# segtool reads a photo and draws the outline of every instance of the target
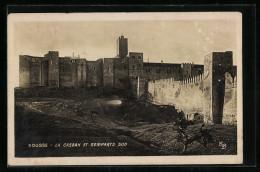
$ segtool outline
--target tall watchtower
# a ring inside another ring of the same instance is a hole
[[[119,55],[121,58],[125,58],[128,54],[128,40],[126,37],[125,39],[123,35],[119,37]]]
[[[59,52],[57,51],[49,51],[47,55],[46,53],[44,57],[48,59],[49,66],[48,71],[49,71],[48,74],[49,78],[48,85],[51,87],[59,87]]]
[[[223,111],[224,104],[225,88],[225,74],[226,72],[230,72],[232,70],[233,62],[232,52],[231,51],[227,51],[225,52],[215,52],[208,54],[210,55],[205,56],[204,63],[204,91],[203,89],[204,95],[204,122],[207,124],[220,124],[222,123]]]

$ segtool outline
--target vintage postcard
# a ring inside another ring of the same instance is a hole
[[[33,165],[163,165],[194,164],[243,164],[243,150],[242,69],[242,14],[238,12],[157,12],[155,13],[24,13],[8,14],[8,164],[12,166]]]

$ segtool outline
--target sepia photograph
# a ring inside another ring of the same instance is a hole
[[[238,12],[145,12],[139,13],[22,13],[8,14],[8,165],[108,165],[205,164],[243,164],[243,156],[242,51],[242,15]]]

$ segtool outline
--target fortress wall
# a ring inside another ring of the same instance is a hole
[[[174,78],[176,82],[177,81],[178,81],[192,77],[203,73],[204,69],[203,70],[204,66],[202,65],[187,63],[180,64],[162,63],[144,63],[144,67],[143,72],[146,78],[147,77],[150,81],[155,80],[161,79]]]
[[[129,78],[130,82],[130,88],[131,94],[135,97],[137,97],[137,93],[138,81],[135,77],[131,77]]]
[[[225,83],[227,80],[226,76],[227,77],[226,73],[232,71],[233,61],[233,54],[230,50],[225,52],[213,52],[212,55],[213,56],[212,75],[212,109],[213,123],[216,124],[221,124],[223,123],[223,119],[224,113],[223,114],[224,107],[225,93],[226,89],[224,88],[229,85]]]
[[[63,58],[59,58],[58,51],[49,51],[44,58],[25,55],[20,57],[20,76],[19,81],[21,87],[34,86],[83,86],[87,84],[87,86],[105,86],[110,85],[116,88],[126,88],[122,84],[130,81],[131,91],[138,99],[148,91],[149,100],[159,104],[174,105],[176,109],[180,109],[186,114],[188,119],[192,118],[192,114],[199,113],[204,115],[204,122],[207,124],[220,124],[235,125],[237,112],[237,98],[236,77],[237,67],[232,65],[232,52],[213,52],[206,56],[204,60],[204,65],[183,64],[184,71],[181,70],[181,64],[143,63],[142,53],[137,53],[131,52],[129,62],[127,57],[118,59],[114,58],[104,59],[104,64],[102,59],[95,61],[87,61],[84,59],[74,59],[68,58],[68,61],[62,61]],[[180,81],[180,77],[183,71],[192,76]],[[193,74],[201,73],[203,70],[204,74],[193,76]],[[149,68],[149,73],[147,73],[147,68]],[[174,79],[175,74],[178,77]]]
[[[205,87],[204,82],[207,82],[203,75],[199,75],[182,81],[174,81],[172,78],[168,79],[162,79],[154,81],[148,81],[148,93],[151,95],[152,99],[151,101],[156,104],[165,105],[173,105],[177,109],[182,110],[186,114],[185,117],[190,120],[192,120],[195,113],[203,114],[204,118],[209,116],[206,114],[205,116],[205,106],[207,110],[211,110],[207,106],[211,106],[211,98],[204,95],[211,89],[206,90]],[[237,113],[237,96],[236,77],[232,78],[230,73],[226,72],[225,77],[226,84],[225,85],[224,108],[223,113],[222,124],[227,125],[236,125]]]
[[[148,88],[148,85],[147,78],[142,76],[137,76],[139,77],[131,77],[129,78],[130,84],[130,88],[132,95],[138,99],[141,98],[141,99],[145,99],[147,98],[147,94],[149,91],[148,89],[150,89],[151,90],[151,86],[150,88]],[[151,93],[152,92],[153,92],[152,90]]]
[[[21,87],[38,86],[47,86],[48,84],[48,62],[46,58],[40,57],[36,57],[24,55],[22,56],[21,54],[19,64],[20,62],[19,69],[20,73],[19,82]]]
[[[168,105],[172,105],[176,107],[174,108],[181,110],[186,114],[202,113],[203,111],[203,83],[201,77],[195,77],[182,81],[176,81],[175,82],[173,78],[168,79],[164,79],[156,80],[155,82],[151,81],[148,82],[148,92],[152,95],[153,99],[153,102],[157,104]]]
[[[49,51],[44,57],[48,59],[48,85],[51,87],[59,87],[59,52],[57,51]]]
[[[148,89],[148,85],[147,78],[141,77],[139,79],[139,97],[144,96],[142,95],[146,95]]]
[[[237,86],[236,75],[233,79],[230,73],[226,72],[225,75],[225,92],[224,103],[223,116],[222,123],[225,125],[236,125],[237,121]]]
[[[70,87],[71,86],[75,86],[73,85],[72,74],[65,73],[61,73],[60,76],[60,86],[65,86],[66,88],[66,86]]]
[[[61,58],[59,62],[59,74],[60,86],[86,86],[86,67],[87,69],[86,60],[84,59],[77,59],[65,58]]]
[[[204,112],[203,110],[204,118],[204,122],[208,124],[213,124],[212,107],[212,79],[213,75],[212,68],[212,57],[213,59],[212,52],[204,57],[204,82],[203,80],[204,88],[203,87],[204,95],[204,101],[203,106]]]
[[[175,78],[175,80],[181,80],[182,78],[182,73],[181,64],[170,64],[152,63],[144,63],[144,65],[143,72],[145,77],[151,81],[160,79],[171,78]]]
[[[31,58],[30,59],[30,65],[29,69],[30,73],[30,86],[41,86],[42,80],[42,73],[41,64],[42,66],[41,59],[39,58],[33,57]]]
[[[86,61],[85,59],[76,59],[77,69],[77,82],[79,82],[75,85],[82,86],[86,86],[86,75],[87,69],[86,71],[87,66]]]
[[[197,113],[202,114],[203,112],[203,79],[202,81],[203,75],[198,75],[200,76],[193,77],[186,80],[184,80],[184,81],[178,90],[179,91],[175,93],[176,101],[176,107],[181,110],[186,114],[193,114]]]
[[[153,100],[156,104],[171,105],[175,106],[176,109],[180,109],[181,110],[186,114],[202,113],[203,111],[203,83],[201,78],[201,74],[199,79],[199,77],[195,77],[181,81],[176,81],[175,82],[173,78],[168,79],[164,79],[156,80],[155,82],[151,81],[148,82],[148,92],[152,95],[153,99]]]
[[[42,71],[42,81],[41,86],[48,86],[48,62],[47,58],[43,58],[41,64],[42,62],[41,66],[42,65],[41,69]]]
[[[225,90],[224,107],[223,111],[223,115],[222,124],[227,125],[236,125],[237,123],[237,89],[236,87],[234,88],[229,88]]]
[[[87,86],[89,87],[94,86],[92,87],[102,86],[103,84],[103,61],[104,60],[100,59],[96,61],[87,61],[86,63],[87,69],[86,74],[87,72]]]
[[[78,74],[77,70],[78,72],[78,67],[77,63],[75,59],[74,60],[73,58],[71,67],[72,71],[71,69],[72,73],[73,86],[78,86]]]
[[[19,86],[22,87],[29,87],[30,85],[30,78],[29,65],[29,61],[27,56],[21,55],[19,57]]]
[[[103,67],[103,86],[106,87],[113,87],[113,59],[115,58],[104,58]]]
[[[59,63],[59,69],[60,73],[59,74],[60,86],[74,86],[73,78],[72,63],[73,63],[71,59],[72,58],[60,58]]]
[[[82,80],[83,86],[87,86],[87,64],[86,59],[81,59],[81,63],[82,65],[81,66],[83,67],[82,72]],[[102,74],[101,75],[102,77]]]
[[[128,80],[130,80],[130,90],[133,96],[137,98],[138,99],[144,96],[144,94],[145,96],[148,89],[147,83],[147,79],[143,77],[132,77]]]
[[[143,53],[133,52],[129,52],[129,77],[134,77],[143,75]]]
[[[129,70],[128,72],[129,66],[129,59],[127,58],[115,58],[113,62],[113,84],[114,88],[122,89],[126,89],[129,88]]]

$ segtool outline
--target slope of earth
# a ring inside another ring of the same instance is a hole
[[[28,89],[16,89],[15,116],[15,130],[16,156],[20,157],[57,156],[98,156],[102,155],[106,156],[141,155],[151,155],[212,154],[236,154],[236,127],[219,125],[207,126],[211,131],[215,142],[209,144],[205,147],[198,142],[194,142],[188,146],[187,150],[183,152],[183,144],[177,141],[177,131],[176,120],[183,117],[183,114],[176,111],[174,107],[168,106],[160,106],[124,98],[117,96],[104,96],[101,91],[87,91],[83,89],[60,88],[60,89],[34,88]],[[200,128],[202,123],[200,121],[187,127],[188,132],[192,133]],[[48,147],[39,147],[40,143],[44,144],[48,144]]]

